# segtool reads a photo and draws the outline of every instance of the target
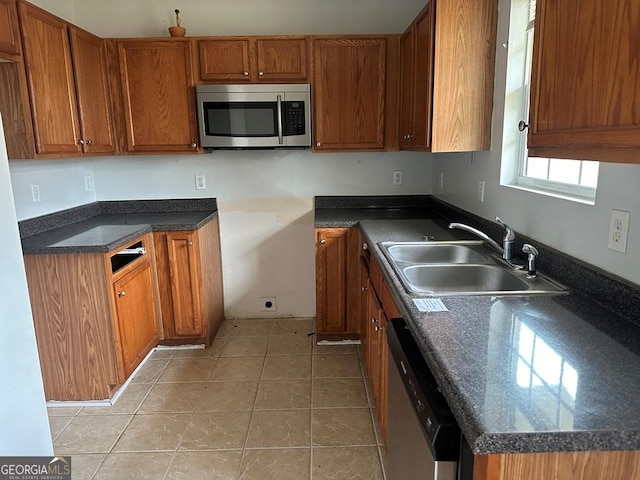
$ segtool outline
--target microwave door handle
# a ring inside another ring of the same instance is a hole
[[[282,106],[282,99],[281,95],[277,95],[277,106],[278,126],[278,130],[279,144],[282,145],[283,143],[283,129]]]

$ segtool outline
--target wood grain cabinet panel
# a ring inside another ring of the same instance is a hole
[[[258,78],[259,81],[270,82],[295,82],[307,81],[308,77],[308,67],[307,40],[304,38],[267,38],[261,39],[259,38],[255,40],[256,59]]]
[[[116,317],[122,355],[122,359],[125,378],[130,375],[159,340],[158,325],[158,314],[156,308],[155,284],[151,262],[147,260],[143,262],[133,270],[113,283],[113,291],[116,308]]]
[[[497,22],[497,3],[493,0],[430,0],[404,34],[402,38],[401,63],[401,109],[400,148],[408,150],[429,150],[433,152],[445,152],[486,150],[490,148],[493,101],[494,65]]]
[[[76,27],[26,2],[20,2],[25,59],[34,129],[36,152],[39,156],[61,157],[82,154],[111,154],[115,152],[114,132],[110,108],[110,96],[106,66],[106,54],[102,39]]]
[[[0,53],[4,53],[10,55],[20,55],[20,39],[17,13],[16,0],[0,0]]]
[[[250,45],[248,39],[211,39],[198,41],[200,68],[200,76],[201,80],[212,80],[240,82],[247,82],[251,80],[249,55]]]
[[[125,149],[127,153],[197,153],[197,134],[193,83],[191,44],[188,40],[122,40],[117,42],[126,133],[126,144]]]
[[[358,244],[357,229],[353,228],[317,228],[316,234],[316,335],[318,339],[358,338],[360,325],[359,318],[360,302],[359,298],[360,284],[360,273],[358,261]]]
[[[115,148],[113,122],[110,107],[111,101],[107,71],[105,46],[103,40],[98,37],[76,27],[69,27],[75,82],[77,94],[83,151],[87,153],[100,154],[114,154]]]
[[[385,145],[386,45],[386,38],[330,38],[313,40],[314,129],[315,151],[358,150],[383,150]]]
[[[151,233],[132,241],[131,245],[141,242],[148,252],[113,272],[112,259],[116,252],[76,254],[32,254],[24,257],[46,399],[66,401],[101,400],[110,398],[158,341],[158,316],[153,241]]]
[[[639,163],[638,150],[640,146],[640,12],[640,2],[629,0],[615,0],[604,3],[597,0],[580,1],[580,9],[575,9],[575,3],[565,0],[552,1],[538,0],[537,5],[531,88],[528,146],[530,155],[548,157],[585,159]]]
[[[24,48],[36,146],[36,152],[40,154],[77,154],[82,153],[81,137],[70,47],[66,22],[26,2],[20,2],[20,9]]]
[[[276,36],[278,37],[229,37],[207,38],[198,40],[198,45],[200,68],[200,80],[215,83],[222,82],[227,83],[250,82],[254,83],[303,82],[308,81],[308,41],[306,37]]]
[[[222,274],[218,222],[217,217],[196,231],[154,232],[154,239],[163,328],[163,344],[201,344],[210,345],[224,318]]]

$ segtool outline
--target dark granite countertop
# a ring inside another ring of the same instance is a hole
[[[443,218],[435,205],[423,219],[371,217],[367,210],[358,223],[369,244],[371,253],[378,261],[391,292],[470,445],[476,454],[603,450],[640,450],[640,327],[632,321],[597,303],[574,287],[569,295],[549,296],[449,296],[440,298],[449,311],[422,313],[413,301],[420,297],[405,290],[377,243],[385,241],[421,241],[424,235],[434,236],[437,241],[472,237],[465,232],[449,230],[446,226],[452,218]],[[338,224],[346,216],[337,208],[332,222],[330,208],[323,211],[318,225],[349,226],[358,215],[357,211],[350,212],[350,224]]]
[[[91,253],[108,252],[123,246],[132,240],[148,232],[157,231],[196,230],[212,219],[217,213],[217,204],[215,199],[127,201],[100,202],[21,222],[20,227],[24,254],[34,254]]]

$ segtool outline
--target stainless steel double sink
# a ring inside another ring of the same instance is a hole
[[[384,254],[396,272],[405,289],[410,293],[426,296],[477,295],[547,295],[569,293],[566,288],[552,280],[539,274],[535,277],[529,278],[526,271],[516,270],[509,266],[482,241],[453,241],[441,242],[430,241],[426,242],[383,242],[379,244]]]

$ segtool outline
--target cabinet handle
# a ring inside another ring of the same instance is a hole
[[[259,76],[264,76],[264,72],[260,71],[259,74]]]
[[[363,242],[362,246],[362,250],[365,251],[367,251],[369,248],[367,242]]]
[[[84,145],[85,142],[83,141],[85,140],[79,139],[77,141],[78,146],[79,145]]]
[[[518,129],[521,133],[522,132],[530,126],[523,120],[521,120],[518,124]]]
[[[93,141],[91,139],[87,139],[89,140],[86,140],[86,144],[89,145],[93,145]]]
[[[189,240],[186,242],[187,246],[193,246],[193,242],[190,240]]]
[[[376,319],[375,318],[371,318],[370,322],[373,324],[374,323],[376,323]]]
[[[375,331],[377,332],[381,330],[383,328],[381,327],[376,325],[374,328]]]
[[[326,239],[321,239],[319,243],[323,245],[326,244]]]
[[[367,287],[363,286],[361,288],[362,293],[363,292],[367,291]]]
[[[321,142],[317,142],[316,145],[318,147],[320,147],[322,145]]]
[[[249,76],[249,72],[245,71],[243,73],[244,76]]]
[[[122,297],[126,296],[126,291],[123,290],[118,292],[118,297]]]
[[[197,148],[197,144],[196,142],[192,142],[191,145],[192,148]]]

